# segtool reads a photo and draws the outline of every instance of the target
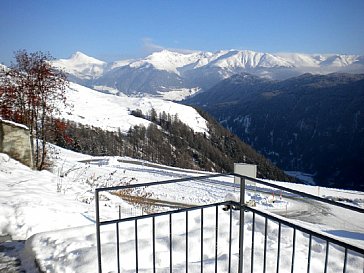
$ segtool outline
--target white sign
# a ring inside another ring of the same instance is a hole
[[[234,173],[250,177],[255,178],[256,178],[257,172],[257,165],[242,163],[234,163]],[[240,179],[239,177],[235,177],[234,179],[234,183],[240,183]],[[255,182],[249,181],[247,178],[246,183],[246,184],[255,185]]]

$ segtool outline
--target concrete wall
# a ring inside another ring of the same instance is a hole
[[[7,154],[11,157],[32,168],[34,167],[33,162],[33,158],[31,142],[29,130],[26,126],[12,122],[0,119],[0,152]]]

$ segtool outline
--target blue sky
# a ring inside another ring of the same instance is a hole
[[[219,1],[191,0],[108,0],[104,1],[82,0],[0,0],[0,62],[7,64],[13,59],[13,51],[20,49],[31,51],[49,51],[55,58],[68,58],[74,51],[81,51],[88,55],[107,61],[129,58],[141,57],[161,48],[184,50],[199,50],[216,51],[222,49],[246,49],[265,52],[335,53],[364,55],[364,1],[348,0],[309,0],[265,1],[223,0]]]

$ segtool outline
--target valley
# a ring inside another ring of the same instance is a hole
[[[325,75],[306,74],[282,81],[276,81],[264,79],[248,74],[236,75],[223,81],[212,88],[184,101],[190,105],[200,107],[214,116],[222,125],[230,130],[284,170],[305,172],[311,174],[318,185],[363,190],[364,173],[361,167],[364,163],[363,159],[364,147],[364,74],[347,74],[336,73]]]

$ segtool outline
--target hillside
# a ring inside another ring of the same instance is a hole
[[[118,96],[103,93],[74,83],[70,83],[70,87],[66,91],[67,102],[70,107],[62,108],[59,117],[79,123],[96,127],[109,131],[127,133],[130,127],[137,125],[144,125],[146,128],[150,123],[148,120],[131,115],[131,111],[139,109],[145,113],[149,112],[152,108],[157,109],[160,113],[164,111],[172,115],[177,115],[182,122],[189,125],[195,132],[206,132],[207,128],[205,120],[198,114],[196,110],[191,107],[169,101],[165,101],[157,98]]]
[[[313,174],[318,184],[335,187],[364,189],[363,155],[364,151],[364,74],[337,74],[317,75],[307,74],[281,81],[268,80],[247,74],[237,75],[223,81],[212,88],[189,99],[186,103],[201,107],[214,116],[223,125],[275,163],[284,170],[300,171]]]
[[[233,164],[237,162],[253,164],[257,165],[258,177],[284,181],[296,181],[291,177],[286,175],[269,161],[220,125],[211,118],[206,116],[208,129],[207,133],[195,132],[190,127],[179,120],[178,116],[173,116],[164,112],[158,114],[153,110],[145,115],[141,110],[132,111],[131,114],[150,122],[148,126],[140,125],[131,126],[127,133],[105,131],[99,128],[67,121],[59,122],[64,129],[61,133],[56,130],[50,141],[64,148],[96,156],[112,155],[117,156],[127,156],[165,165],[189,169],[227,173],[233,171]]]
[[[58,145],[65,148],[93,155],[109,155],[126,156],[177,167],[201,170],[223,172],[231,172],[235,162],[244,162],[258,165],[258,177],[289,181],[294,181],[270,162],[221,126],[210,117],[203,115],[191,107],[176,103],[155,98],[118,96],[101,93],[79,85],[72,83],[66,91],[67,102],[70,106],[62,109],[52,135],[49,140]]]

